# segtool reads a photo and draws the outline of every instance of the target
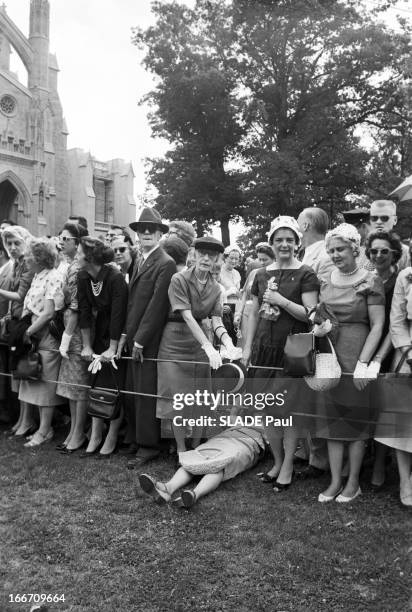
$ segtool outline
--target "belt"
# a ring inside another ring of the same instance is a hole
[[[177,315],[172,315],[168,317],[167,322],[180,323],[185,323],[184,319],[181,316]],[[203,319],[195,318],[195,319],[198,324],[200,324],[202,320]]]

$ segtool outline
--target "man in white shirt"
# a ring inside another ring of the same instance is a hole
[[[329,228],[329,219],[327,214],[323,209],[315,207],[304,208],[297,219],[302,236],[302,245],[304,248],[304,254],[302,259],[302,263],[311,267],[315,272],[320,280],[329,274],[333,268],[333,264],[326,251],[324,237]]]
[[[304,248],[304,254],[302,259],[302,263],[311,267],[315,272],[320,280],[328,276],[334,267],[332,262],[326,251],[324,238],[329,228],[329,218],[327,214],[323,209],[316,207],[308,207],[301,212],[297,219],[302,236],[302,245]],[[301,478],[312,478],[322,476],[329,466],[326,440],[314,438],[309,435],[302,448],[297,451],[296,458],[305,459],[309,458],[309,465],[299,473]]]
[[[377,200],[372,203],[370,209],[370,223],[371,233],[375,232],[379,233],[384,232],[388,232],[394,230],[398,220],[397,215],[397,210],[395,202],[388,200]],[[402,255],[397,265],[399,271],[411,265],[409,253],[409,249],[406,245],[402,244]]]

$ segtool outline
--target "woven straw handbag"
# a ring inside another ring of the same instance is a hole
[[[325,338],[327,338],[331,351],[327,353],[321,352],[317,352],[315,358],[315,373],[311,376],[305,376],[304,379],[308,386],[315,391],[326,391],[331,389],[338,385],[342,373],[340,365],[338,361],[334,347],[328,336]]]

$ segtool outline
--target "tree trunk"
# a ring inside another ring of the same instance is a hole
[[[229,219],[229,217],[226,218],[221,220],[220,223],[222,241],[225,247],[229,245],[230,243]]]

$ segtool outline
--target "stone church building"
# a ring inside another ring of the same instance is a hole
[[[59,70],[56,58],[49,50],[49,0],[30,0],[30,21],[28,38],[20,31],[8,16],[5,5],[0,6],[0,220],[8,218],[25,227],[35,235],[55,235],[69,215],[78,214],[87,218],[90,233],[104,233],[111,223],[125,225],[135,220],[136,208],[133,196],[133,170],[131,164],[118,159],[102,162],[96,160],[89,154],[79,149],[67,150],[67,129],[59,96],[57,78]],[[13,51],[18,55],[27,71],[27,84],[23,84],[10,69],[10,56]]]

